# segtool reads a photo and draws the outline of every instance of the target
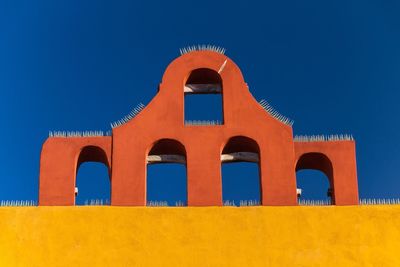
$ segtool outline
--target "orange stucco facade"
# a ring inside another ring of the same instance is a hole
[[[188,206],[222,206],[221,154],[226,146],[233,137],[236,141],[229,145],[229,152],[256,152],[259,156],[259,163],[262,205],[290,206],[297,205],[296,180],[296,170],[305,169],[315,169],[323,171],[328,177],[331,184],[333,201],[337,205],[358,205],[358,195],[355,151],[355,142],[351,140],[307,142],[294,141],[292,127],[280,121],[264,110],[251,94],[239,68],[233,61],[223,54],[212,51],[193,51],[177,58],[167,68],[160,83],[158,93],[142,111],[129,121],[113,128],[111,136],[88,137],[51,137],[44,143],[41,154],[40,173],[39,205],[75,205],[75,179],[79,164],[86,161],[99,161],[109,167],[111,183],[111,205],[126,206],[146,206],[146,175],[147,157],[155,144],[161,140],[174,140],[158,148],[157,154],[180,154],[186,159]],[[184,110],[184,87],[191,73],[199,69],[206,69],[220,76],[223,104],[223,122],[219,125],[185,125]],[[252,140],[256,145],[247,141]]]

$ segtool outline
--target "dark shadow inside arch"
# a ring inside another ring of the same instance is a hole
[[[321,153],[306,153],[299,158],[296,167],[296,174],[297,188],[301,190],[301,194],[298,192],[298,198],[299,204],[308,205],[322,205],[335,204],[334,190],[333,185],[333,169],[332,164],[328,157]]]
[[[198,125],[207,124],[207,122],[215,124],[223,124],[223,113],[222,80],[217,71],[205,68],[200,68],[192,71],[189,76],[184,86],[184,93],[185,97],[184,102],[184,108],[185,124]]]
[[[178,141],[170,139],[162,139],[155,143],[147,156],[147,180],[146,178],[147,202],[147,206],[187,206],[187,184],[186,161],[186,152],[184,146]]]
[[[77,167],[75,199],[75,205],[109,205],[111,197],[110,169],[106,154],[101,148],[94,146],[88,146],[83,148],[78,158]]]
[[[247,137],[238,136],[230,139],[223,149],[221,157],[222,167],[222,196],[224,205],[245,206],[249,206],[260,205],[261,201],[261,186],[259,160],[259,146],[255,141]]]

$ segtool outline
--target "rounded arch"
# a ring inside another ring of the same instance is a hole
[[[75,176],[75,205],[101,205],[110,203],[111,195],[111,165],[109,161],[105,150],[99,146],[87,145],[80,150],[78,158]],[[84,166],[80,175],[84,175],[85,179],[79,178],[80,166],[85,163],[93,163]],[[79,195],[79,191],[85,192]],[[98,182],[93,181],[94,177]],[[103,180],[104,178],[108,178],[107,181]],[[79,188],[83,188],[83,190],[79,190]],[[93,164],[94,163],[101,163],[99,164]]]
[[[321,171],[329,178],[331,185],[333,181],[333,166],[330,159],[324,154],[323,153],[315,152],[309,152],[311,153],[306,153],[300,156],[296,164],[296,171],[306,169],[312,169]]]
[[[259,145],[258,144],[254,139],[244,136],[238,135],[240,136],[236,136],[229,138],[229,139],[223,147],[222,154],[238,152],[243,152],[260,153]]]
[[[222,197],[225,205],[253,206],[261,204],[262,199],[261,198],[261,174],[259,162],[260,160],[260,151],[258,143],[254,140],[248,137],[242,136],[235,136],[230,138],[221,151],[222,189]]]
[[[88,145],[89,146],[84,146],[81,150],[78,157],[77,164],[77,170],[81,164],[85,162],[97,162],[102,163],[107,166],[110,174],[110,163],[108,160],[107,154],[104,149],[98,146]]]
[[[222,90],[222,79],[219,73],[216,71],[212,69],[206,68],[198,68],[193,70],[192,70],[185,81],[185,84],[192,84],[196,85],[205,84],[216,84],[220,85]]]
[[[301,170],[316,170],[322,172],[328,178],[329,186],[327,194],[331,199],[332,204],[335,204],[335,195],[333,179],[333,166],[331,161],[325,154],[318,152],[311,152],[301,155],[298,159],[296,165],[295,171],[297,172]]]
[[[182,156],[186,158],[186,150],[184,145],[180,142],[174,139],[164,138],[166,139],[161,139],[153,143],[150,149],[149,148],[148,156],[155,155],[163,155],[171,154],[178,155]]]
[[[185,81],[183,89],[184,93],[184,112],[185,124],[194,125],[199,125],[212,123],[213,124],[223,124],[224,116],[223,99],[222,95],[223,87],[222,79],[219,73],[213,69],[205,68],[198,68],[191,71]]]
[[[187,181],[186,158],[186,149],[182,143],[173,139],[160,139],[153,144],[147,155],[146,182],[146,200],[148,206],[187,206]]]
[[[185,73],[190,69],[203,68],[208,68],[221,73],[221,76],[224,77],[225,73],[218,70],[225,69],[229,69],[230,75],[240,78],[240,82],[244,83],[243,75],[240,69],[235,62],[225,55],[211,51],[194,51],[180,56],[173,60],[166,68],[162,77],[162,83],[167,83],[171,81],[176,79],[176,75],[178,74],[178,77],[185,77]]]

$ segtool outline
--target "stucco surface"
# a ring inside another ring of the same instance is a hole
[[[400,266],[400,204],[392,206],[356,206],[298,207],[207,207],[161,208],[127,207],[0,207],[0,266]]]
[[[276,118],[277,114],[267,107],[261,105],[252,95],[239,67],[230,59],[224,55],[211,51],[195,51],[183,55],[172,61],[165,70],[158,92],[152,100],[133,118],[112,129],[112,136],[94,137],[49,137],[43,145],[40,164],[39,206],[61,206],[74,205],[75,196],[76,174],[80,163],[87,161],[103,162],[110,169],[111,191],[111,205],[120,206],[146,206],[147,157],[156,144],[167,139],[172,143],[183,145],[178,150],[185,150],[187,177],[187,202],[190,207],[223,206],[221,168],[221,154],[228,145],[231,153],[244,152],[257,152],[258,158],[262,206],[297,206],[296,179],[296,169],[310,169],[321,170],[329,178],[333,201],[337,205],[358,205],[358,199],[355,142],[351,140],[294,142],[292,126]],[[223,125],[192,125],[185,123],[185,86],[195,72],[199,77],[195,84],[217,85],[222,88]],[[157,150],[164,155],[173,155],[177,150],[173,144]],[[318,159],[322,157],[326,159],[323,164]],[[313,156],[310,158],[309,154],[316,154],[320,157]],[[235,139],[235,145],[228,144]],[[208,78],[214,74],[213,80]]]

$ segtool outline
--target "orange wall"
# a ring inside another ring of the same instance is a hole
[[[297,204],[295,168],[297,159],[304,153],[315,152],[325,154],[332,162],[334,174],[330,176],[335,202],[339,205],[358,205],[358,196],[354,141],[318,142],[294,142],[292,127],[281,122],[264,110],[251,94],[239,68],[233,61],[224,55],[210,51],[197,51],[180,56],[168,66],[164,74],[157,94],[147,106],[133,119],[113,129],[111,137],[68,138],[64,137],[49,138],[43,146],[41,157],[39,205],[74,205],[74,191],[77,163],[80,151],[87,146],[95,146],[104,151],[111,174],[111,204],[119,206],[146,206],[146,157],[154,144],[161,139],[174,139],[185,146],[187,164],[188,206],[222,206],[221,152],[230,138],[238,136],[243,136],[255,141],[259,147],[261,191],[261,205],[284,206]],[[224,124],[211,126],[192,126],[184,124],[184,85],[191,72],[200,68],[206,68],[220,75],[222,81]]]

